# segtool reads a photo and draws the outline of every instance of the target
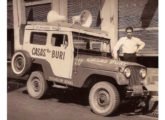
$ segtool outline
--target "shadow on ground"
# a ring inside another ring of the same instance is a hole
[[[7,83],[7,92],[10,92],[15,90],[26,86],[26,81],[22,80],[14,79],[8,78]]]
[[[59,101],[57,102],[66,103],[71,103],[80,105],[85,106],[89,106],[88,99],[88,94],[89,94],[88,90],[82,89],[72,88],[74,89],[66,89],[50,88],[47,92],[47,93],[44,99],[56,99]],[[157,110],[158,102],[152,103],[152,107],[149,102],[149,111],[145,112],[146,113],[139,111],[140,112],[135,112],[136,110],[135,105],[129,102],[125,102],[121,104],[120,105],[115,113],[110,116],[117,116],[121,114],[123,114],[127,116],[131,116],[139,114],[145,114],[151,116],[157,117],[159,116],[155,116],[154,111]],[[8,79],[7,92],[13,91],[15,90],[26,86],[26,81],[22,80],[12,79]],[[25,94],[28,94],[26,90],[21,91]],[[154,115],[151,114],[153,113]]]
[[[75,89],[68,89],[70,90],[66,89],[66,90],[54,88],[50,88],[48,92],[47,93],[47,94],[44,99],[56,99],[59,101],[57,102],[66,103],[71,103],[80,105],[85,106],[89,106],[88,97],[89,92],[87,90],[74,88]],[[117,115],[123,114],[127,116],[140,115],[148,115],[156,117],[158,116],[151,115],[154,111],[156,109],[157,103],[153,105],[151,106],[153,107],[150,107],[149,111],[145,112],[140,110],[135,107],[135,103],[129,102],[124,102],[122,103],[121,103],[117,110],[111,115],[111,117],[114,116],[119,116]],[[23,91],[23,93],[27,94],[27,90]]]

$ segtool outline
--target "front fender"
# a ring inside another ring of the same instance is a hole
[[[73,77],[73,82],[75,86],[76,84],[76,87],[82,87],[86,80],[92,75],[99,75],[109,77],[114,79],[118,85],[127,85],[129,84],[129,80],[125,78],[125,77],[122,73],[118,72],[110,71],[101,70],[90,68],[86,68],[82,67],[84,68],[79,68],[78,72],[76,73],[72,73],[74,74]]]

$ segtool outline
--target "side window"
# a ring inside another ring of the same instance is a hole
[[[31,34],[30,43],[40,45],[45,45],[46,44],[47,34],[48,33],[38,32],[32,32]]]
[[[74,48],[79,49],[88,50],[92,50],[99,51],[100,50],[101,40],[100,41],[101,38],[89,35],[77,33],[73,33],[73,40]]]
[[[51,43],[52,45],[57,47],[61,47],[62,45],[67,43],[68,45],[68,39],[67,35],[59,34],[52,34]]]

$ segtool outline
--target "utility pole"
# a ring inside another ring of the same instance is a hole
[[[56,11],[59,15],[65,16],[67,18],[68,17],[67,14],[67,8],[68,8],[67,4],[68,0],[52,0],[52,10]]]
[[[13,10],[14,26],[14,50],[18,50],[22,47],[21,43],[22,45],[24,33],[22,32],[24,32],[23,27],[26,23],[26,18],[25,7],[24,0],[13,0]]]
[[[101,25],[101,29],[107,32],[108,32],[108,34],[111,40],[111,48],[113,51],[113,48],[117,42],[118,40],[118,0],[105,0],[104,5],[103,3],[103,7],[101,11],[101,17],[102,21]]]

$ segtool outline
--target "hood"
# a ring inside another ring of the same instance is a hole
[[[115,71],[115,72],[119,70],[119,66],[121,68],[125,68],[127,66],[138,66],[145,67],[141,65],[133,62],[128,62],[117,60],[115,60],[111,58],[100,56],[79,55],[79,59],[81,62],[80,66],[83,67],[95,69],[102,70],[111,71]]]

